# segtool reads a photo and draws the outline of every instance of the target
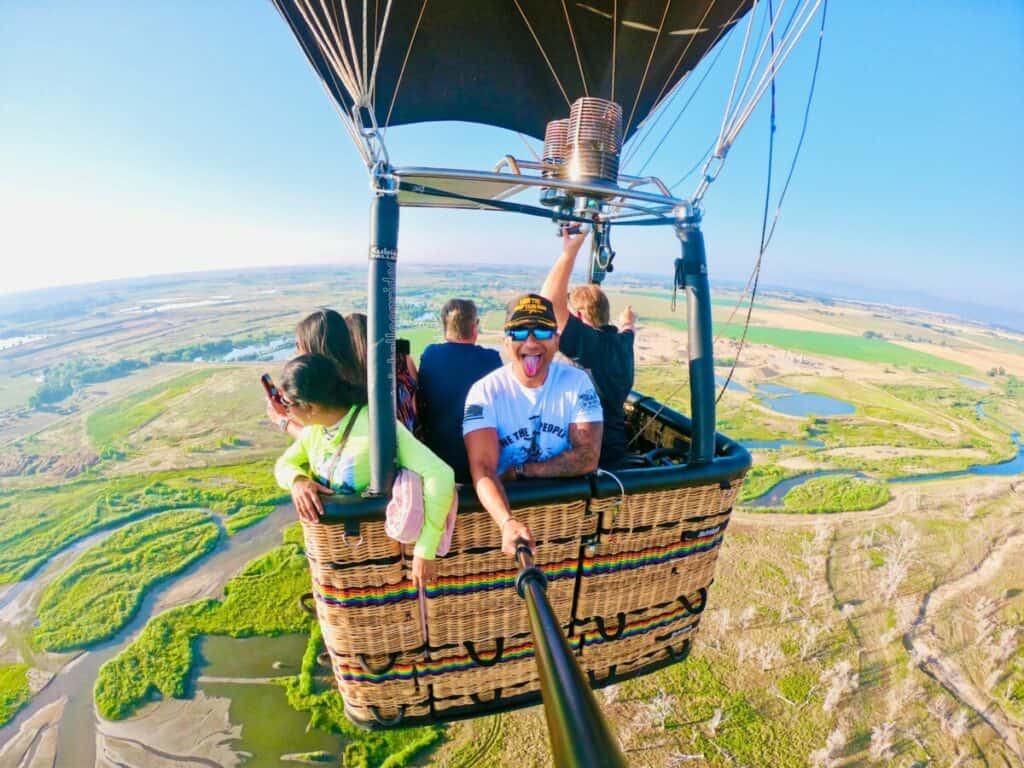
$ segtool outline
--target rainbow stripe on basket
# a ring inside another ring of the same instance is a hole
[[[323,584],[314,578],[313,583],[313,589],[315,597],[327,605],[346,608],[380,606],[408,600],[416,600],[418,593],[410,581],[404,581],[394,585],[379,587],[349,588],[336,587]]]
[[[650,548],[636,552],[625,552],[617,555],[601,556],[584,560],[583,571],[585,576],[598,575],[638,569],[673,561],[709,551],[719,546],[724,538],[724,534],[719,528],[715,534],[688,542],[671,544],[666,546]]]
[[[583,635],[583,645],[587,647],[608,642],[613,642],[636,636],[667,627],[680,620],[695,614],[684,607],[680,607],[672,611],[655,616],[649,619],[628,623],[620,635],[606,640],[597,629],[586,630]],[[687,632],[695,628],[700,622],[696,621],[682,630]]]
[[[416,678],[416,670],[414,664],[395,664],[382,674],[376,674],[368,672],[361,667],[339,663],[335,665],[336,675],[347,682],[378,683],[400,680],[412,681]]]
[[[417,598],[417,591],[410,581],[403,581],[398,584],[381,587],[360,587],[346,588],[323,584],[314,578],[313,590],[317,599],[330,606],[348,608],[381,606]],[[513,570],[461,576],[440,577],[434,584],[427,586],[427,597],[437,598],[513,588],[518,572]],[[574,559],[543,567],[548,583],[565,579],[575,578],[578,564]]]
[[[460,576],[441,577],[433,584],[427,587],[427,598],[438,598],[513,588],[518,573],[515,569],[506,571]],[[576,558],[556,564],[546,565],[542,568],[549,583],[565,579],[575,578],[578,565]]]

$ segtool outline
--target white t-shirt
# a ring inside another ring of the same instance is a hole
[[[497,429],[500,453],[497,471],[499,475],[512,466],[528,462],[544,461],[570,448],[569,424],[603,422],[602,407],[589,375],[583,370],[562,363],[552,362],[545,383],[539,388],[526,388],[515,377],[510,363],[475,382],[467,395],[463,421],[463,435],[485,428]]]

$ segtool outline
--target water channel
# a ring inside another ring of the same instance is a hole
[[[265,519],[229,538],[223,538],[214,552],[148,592],[135,618],[113,638],[84,651],[61,669],[48,686],[36,695],[13,719],[0,729],[0,744],[5,744],[17,733],[23,723],[41,708],[67,696],[67,701],[58,732],[58,766],[73,768],[94,764],[96,737],[92,689],[100,666],[118,653],[138,635],[155,612],[193,601],[195,595],[182,595],[176,600],[164,599],[185,578],[212,580],[219,595],[228,579],[247,563],[281,543],[281,531],[296,518],[289,506],[281,506]],[[20,588],[19,599],[27,593],[38,594],[47,583],[58,575],[48,564]],[[66,550],[51,559],[52,564],[59,557],[65,566],[71,562]],[[85,546],[84,541],[74,545],[76,549]],[[31,625],[20,628],[27,633]]]

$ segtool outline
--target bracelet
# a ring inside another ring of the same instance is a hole
[[[501,524],[500,523],[499,530],[502,534],[504,530],[504,528],[508,522],[514,519],[510,514]]]

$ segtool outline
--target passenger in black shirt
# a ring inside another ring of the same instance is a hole
[[[578,286],[569,292],[568,287],[577,254],[588,233],[573,235],[567,233],[563,237],[563,251],[549,273],[540,294],[552,301],[560,329],[559,351],[578,365],[589,371],[602,404],[604,423],[600,467],[610,469],[618,466],[625,458],[627,446],[625,424],[624,403],[634,384],[634,329],[636,317],[630,305],[620,315],[618,328],[610,323],[610,309],[607,297],[599,286],[591,284]]]
[[[445,304],[440,313],[445,336],[445,343],[428,345],[420,358],[418,390],[418,415],[424,431],[424,443],[453,468],[456,481],[462,483],[471,482],[462,429],[465,400],[471,386],[485,375],[503,365],[498,351],[477,345],[479,322],[475,305],[471,300],[453,299]]]

